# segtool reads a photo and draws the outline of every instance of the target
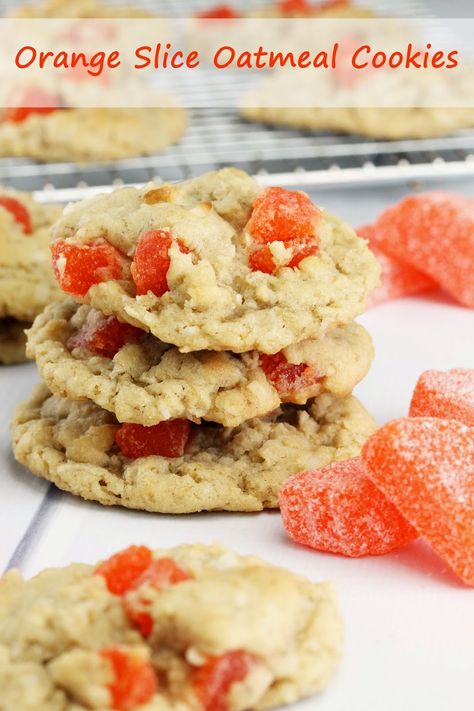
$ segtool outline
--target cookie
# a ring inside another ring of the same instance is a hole
[[[87,306],[68,301],[50,306],[36,320],[28,335],[29,340],[28,353],[36,361],[43,379],[54,394],[74,399],[91,399],[101,407],[114,413],[119,421],[151,425],[173,418],[184,418],[197,422],[202,418],[231,427],[274,410],[283,402],[303,403],[325,391],[340,396],[347,396],[368,371],[373,357],[371,338],[363,327],[355,323],[335,329],[319,340],[309,340],[289,347],[276,356],[266,356],[253,352],[236,355],[229,352],[204,351],[184,354],[150,335],[126,325],[123,339],[121,332],[122,326],[112,317],[106,317]]]
[[[249,120],[305,130],[324,131],[332,131],[340,133],[355,134],[372,138],[399,140],[406,138],[428,138],[446,135],[463,128],[474,126],[474,111],[469,108],[422,107],[404,108],[351,107],[347,108],[299,107],[244,106],[241,110],[242,115]]]
[[[253,350],[271,354],[306,338],[319,337],[333,327],[349,322],[364,309],[366,296],[378,282],[379,267],[369,248],[346,223],[314,206],[305,194],[276,188],[260,189],[255,181],[243,172],[229,167],[176,185],[148,186],[142,189],[125,188],[67,207],[54,229],[53,262],[62,288],[98,310],[149,331],[164,342],[174,344],[183,352],[206,350],[242,352]],[[268,221],[268,210],[275,218]]]
[[[234,430],[208,423],[193,426],[185,432],[181,456],[144,456],[133,459],[121,453],[140,446],[140,425],[120,425],[112,414],[87,401],[76,402],[52,396],[45,386],[39,386],[28,401],[18,407],[12,425],[14,456],[36,475],[49,480],[65,491],[102,503],[165,513],[186,513],[204,510],[254,511],[277,507],[279,487],[292,474],[305,469],[321,467],[332,462],[356,456],[365,440],[376,429],[373,420],[354,397],[338,398],[325,393],[305,406],[286,405],[265,418],[250,420]],[[173,452],[173,442],[169,442],[171,454],[176,454],[178,447]],[[178,425],[187,421],[175,420]]]
[[[0,318],[13,317],[19,320],[32,321],[42,309],[60,295],[51,267],[50,244],[49,229],[61,213],[61,207],[37,203],[29,194],[11,190],[0,190]]]
[[[88,708],[117,709],[153,708],[157,711],[201,711],[263,709],[287,704],[320,691],[328,682],[342,653],[343,625],[332,583],[316,583],[251,556],[241,556],[221,546],[196,544],[152,551],[144,546],[132,546],[96,566],[77,563],[64,568],[48,569],[26,582],[16,570],[8,572],[0,582],[0,683],[2,690],[2,711],[70,711]],[[150,621],[147,629],[143,630],[143,619]]]
[[[174,105],[171,100],[162,108],[80,108],[58,109],[48,113],[31,112],[21,121],[0,121],[0,156],[26,157],[42,161],[74,161],[79,162],[112,160],[141,155],[151,155],[168,147],[180,139],[186,129],[186,111]]]
[[[31,324],[14,319],[8,318],[2,318],[0,321],[0,364],[8,365],[22,362],[26,360],[26,338],[25,331]]]
[[[31,4],[27,3],[16,8],[9,16],[22,19],[35,18],[140,18],[150,17],[149,13],[136,7],[121,5],[113,5],[103,4],[95,0],[44,0]]]

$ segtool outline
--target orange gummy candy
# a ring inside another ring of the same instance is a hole
[[[37,87],[31,87],[26,90],[22,98],[23,105],[16,107],[7,107],[4,111],[2,117],[3,121],[14,123],[21,123],[27,119],[31,114],[47,114],[56,111],[60,106],[60,101],[58,96],[49,93]]]
[[[474,429],[455,421],[432,418],[404,418],[385,425],[366,442],[362,454],[369,475],[375,484],[399,509],[402,513],[462,580],[469,585],[474,585]]]
[[[474,280],[472,276],[474,268],[474,199],[444,192],[433,192],[411,196],[383,212],[375,223],[374,237],[376,244],[388,254],[405,262],[428,275],[462,304],[474,308]]]
[[[157,296],[161,296],[169,290],[167,275],[170,265],[169,251],[174,241],[170,232],[163,230],[152,230],[142,234],[139,239],[131,267],[131,274],[136,287],[136,294],[141,295],[146,294],[150,291]],[[184,253],[190,252],[181,241],[177,240],[180,251]]]
[[[359,457],[350,460],[334,463],[316,471],[306,471],[295,475],[285,482],[280,491],[280,505],[284,526],[294,541],[318,550],[353,557],[384,554],[404,545],[417,537],[416,531],[404,518],[395,506],[377,488],[368,477],[364,465]]]
[[[255,242],[266,243],[276,241],[286,242],[315,235],[315,228],[322,212],[312,204],[310,199],[305,193],[287,190],[277,187],[271,187],[266,189],[255,199],[251,216],[247,227]]]
[[[106,243],[84,244],[78,244],[68,243],[62,240],[58,240],[51,245],[54,274],[61,288],[64,292],[78,296],[85,296],[92,286],[99,283],[120,278],[122,274],[123,259],[119,251],[111,245]]]
[[[305,363],[297,364],[292,364],[287,361],[283,353],[278,353],[273,355],[260,354],[259,359],[260,366],[265,373],[266,377],[273,384],[283,402],[301,391],[303,391],[321,382],[324,376]]]
[[[229,711],[228,697],[233,684],[244,680],[248,675],[260,662],[258,658],[244,651],[234,650],[217,657],[211,657],[195,674],[193,683],[194,689],[205,711]]]
[[[438,289],[436,282],[419,270],[388,255],[378,247],[375,237],[375,229],[373,225],[366,225],[357,229],[357,235],[369,241],[369,246],[376,257],[381,269],[381,284],[369,296],[367,300],[367,307],[369,308],[384,302],[406,296]]]
[[[32,228],[31,219],[28,211],[22,203],[13,197],[3,195],[5,196],[0,196],[0,206],[10,212],[14,219],[21,227],[25,234],[32,234]]]
[[[190,422],[185,419],[175,419],[162,422],[156,425],[148,426],[126,423],[120,426],[115,435],[116,442],[124,456],[131,459],[155,455],[171,458],[179,457],[183,455],[190,436]]]
[[[200,19],[234,19],[238,17],[238,13],[236,11],[231,5],[223,3],[209,9],[197,13],[196,17]]]
[[[446,372],[432,370],[422,373],[416,385],[410,407],[410,417],[435,417],[454,420],[474,428],[474,369],[454,369]]]
[[[78,331],[69,338],[67,342],[67,347],[71,350],[75,348],[83,348],[98,355],[112,359],[120,349],[128,343],[135,342],[144,335],[143,331],[131,325],[120,322],[114,316],[103,319],[92,327],[86,324]]]
[[[144,546],[136,546],[132,545],[124,550],[117,553],[101,563],[96,568],[94,573],[105,578],[108,590],[113,594],[118,595],[122,595],[134,586],[135,583],[150,565],[153,559],[151,550]]]
[[[111,698],[111,707],[118,711],[131,711],[146,703],[155,693],[158,687],[158,680],[154,670],[150,663],[138,658],[125,650],[118,647],[112,647],[101,650],[100,655],[111,664],[113,680],[108,686]]]

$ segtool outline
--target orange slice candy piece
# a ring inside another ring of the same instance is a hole
[[[446,372],[431,370],[424,372],[420,377],[415,388],[410,407],[410,417],[436,417],[444,419],[456,420],[470,427],[474,427],[474,369],[454,369]]]
[[[194,689],[205,711],[229,711],[228,695],[233,684],[244,680],[248,675],[260,662],[258,658],[244,651],[237,650],[229,652],[217,657],[210,658],[195,674],[193,683]]]
[[[273,355],[260,354],[259,359],[260,366],[265,373],[267,378],[275,388],[283,401],[289,399],[296,394],[309,388],[321,382],[324,378],[320,373],[305,363],[299,364],[290,364],[282,353],[278,353]]]
[[[202,11],[196,14],[197,19],[234,19],[238,18],[238,14],[234,8],[231,5],[223,3],[216,6],[207,10]]]
[[[123,595],[136,584],[135,583],[150,565],[153,559],[151,550],[144,546],[136,546],[132,545],[124,550],[117,553],[101,563],[96,568],[94,573],[105,578],[108,590],[113,594],[118,595]]]
[[[472,308],[474,304],[474,280],[472,276],[474,268],[474,199],[444,192],[434,192],[410,196],[383,212],[375,223],[375,241],[386,253],[407,263],[429,276],[461,303]]]
[[[474,585],[474,429],[455,421],[432,418],[406,418],[391,422],[383,427],[366,442],[362,452],[362,456],[372,481],[395,505],[463,581],[469,585]]]
[[[247,228],[255,242],[266,243],[276,241],[286,242],[310,236],[314,234],[316,226],[321,214],[320,210],[314,206],[310,199],[305,193],[287,190],[277,187],[271,187],[266,189],[255,199],[251,216]]]
[[[97,355],[112,359],[121,348],[128,343],[137,341],[144,335],[143,331],[129,324],[123,323],[112,316],[107,318],[103,318],[99,323],[92,327],[86,324],[76,333],[71,336],[67,342],[67,347],[71,350],[75,348],[83,348]]]
[[[112,647],[101,650],[100,655],[111,664],[114,679],[109,686],[112,708],[118,711],[132,711],[148,701],[155,693],[158,687],[158,680],[151,664],[142,660],[118,647]]]
[[[350,557],[385,554],[417,538],[416,530],[408,523],[395,506],[375,485],[368,477],[360,457],[349,460],[335,463],[315,471],[308,471],[297,474],[284,483],[280,492],[280,507],[284,525],[291,538],[296,542],[321,551],[339,554]]]
[[[189,420],[184,419],[175,419],[162,422],[152,426],[145,426],[137,424],[125,423],[116,431],[115,438],[116,442],[124,456],[131,459],[156,455],[171,458],[179,457],[183,455],[190,436],[191,429]]]
[[[32,229],[31,219],[27,209],[21,202],[14,198],[9,196],[0,196],[0,206],[10,212],[25,234],[32,234]]]
[[[12,107],[6,108],[3,114],[3,120],[7,122],[17,123],[21,123],[27,119],[31,114],[47,114],[56,111],[60,106],[60,102],[58,97],[47,92],[41,89],[32,87],[27,90],[23,97],[23,105],[18,107]]]
[[[77,296],[85,296],[90,288],[95,284],[121,278],[123,266],[124,261],[119,251],[107,243],[83,244],[68,243],[62,240],[58,240],[51,245],[54,274],[62,290],[67,293]]]
[[[387,301],[428,291],[432,291],[438,288],[436,282],[424,273],[401,261],[389,256],[377,246],[375,235],[375,229],[373,225],[367,225],[357,229],[357,235],[369,241],[369,246],[376,257],[381,269],[381,284],[368,296],[367,307],[369,308]]]
[[[169,251],[174,241],[170,232],[163,230],[152,230],[142,234],[139,239],[131,267],[131,274],[136,287],[136,294],[141,295],[146,294],[150,291],[157,296],[161,296],[169,290],[167,275],[170,265]],[[190,252],[180,240],[176,240],[181,252],[188,253]]]

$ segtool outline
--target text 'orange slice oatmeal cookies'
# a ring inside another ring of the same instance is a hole
[[[128,711],[144,708],[162,711],[248,711],[286,705],[317,692],[326,686],[342,653],[343,627],[332,583],[316,583],[251,556],[241,556],[219,545],[196,544],[152,551],[145,546],[131,546],[95,566],[80,564],[45,571],[25,582],[18,571],[10,571],[0,582],[0,685],[2,689],[2,711],[75,711],[93,709]]]
[[[39,386],[27,402],[17,408],[12,425],[13,446],[16,459],[37,475],[51,481],[63,490],[101,503],[164,513],[187,513],[205,510],[255,511],[278,506],[279,486],[294,473],[358,455],[363,444],[375,428],[374,422],[357,399],[351,396],[339,399],[326,393],[302,406],[284,405],[265,418],[250,420],[233,429],[209,423],[194,425],[183,419],[175,419],[150,427],[133,424],[120,424],[113,415],[89,401],[72,401],[51,395],[46,386]]]
[[[143,329],[184,352],[204,350],[243,352],[252,350],[272,354],[306,338],[314,338],[339,325],[348,323],[364,310],[366,296],[378,282],[378,266],[366,243],[345,223],[313,205],[306,194],[277,188],[261,189],[253,179],[237,169],[226,169],[175,185],[149,186],[142,189],[125,188],[68,207],[54,228],[52,250],[54,271],[63,290],[97,309]]]
[[[71,300],[50,306],[36,320],[28,335],[28,352],[36,361],[43,379],[54,394],[78,400],[89,398],[101,407],[114,413],[119,421],[151,426],[167,419],[184,418],[197,422],[202,418],[234,428],[250,418],[267,414],[285,402],[304,403],[310,398],[329,392],[337,396],[346,396],[367,373],[374,355],[370,337],[363,327],[354,323],[334,329],[320,339],[308,339],[273,356],[253,352],[237,355],[227,352],[202,351],[184,354],[153,336],[130,325],[105,316],[86,305],[81,306]]]

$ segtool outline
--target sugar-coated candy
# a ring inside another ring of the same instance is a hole
[[[259,363],[267,378],[274,386],[283,401],[289,398],[294,394],[307,388],[312,386],[321,381],[324,377],[313,368],[305,363],[297,364],[290,364],[282,353],[278,353],[273,355],[260,354],[259,359]]]
[[[474,585],[474,429],[455,421],[433,418],[404,418],[387,424],[369,438],[363,448],[362,455],[369,475],[375,484],[399,509],[402,513],[462,580],[469,585]]]
[[[275,241],[288,242],[296,239],[303,238],[313,235],[321,214],[320,210],[314,206],[309,197],[304,193],[296,191],[291,191],[278,187],[268,187],[254,201],[252,212],[247,228],[255,242],[267,243]]]
[[[77,296],[85,296],[90,288],[94,285],[103,282],[120,278],[122,272],[124,260],[119,251],[109,244],[103,243],[82,244],[76,245],[62,240],[58,240],[51,245],[53,272],[62,290],[67,293]]]
[[[474,369],[464,369],[458,368],[446,372],[433,370],[426,371],[420,376],[414,391],[410,407],[410,417],[435,417],[454,420],[474,428]]]
[[[10,196],[4,195],[0,197],[0,207],[10,212],[14,219],[20,226],[25,234],[32,234],[32,229],[31,218],[27,209],[21,202]]]
[[[161,422],[152,426],[147,426],[128,423],[122,424],[116,432],[115,439],[118,446],[124,456],[132,459],[156,455],[171,458],[179,457],[183,455],[190,436],[190,422],[185,419],[175,419]]]
[[[466,306],[474,307],[474,199],[444,192],[432,192],[410,196],[381,214],[375,224],[374,238],[377,245],[388,254],[410,264],[432,278],[458,301]]]
[[[151,292],[157,296],[161,296],[169,290],[167,275],[170,265],[169,251],[174,241],[171,233],[165,230],[152,230],[142,234],[139,239],[131,267],[131,274],[136,287],[137,294],[142,295]],[[190,252],[183,243],[177,240],[180,251],[184,253]]]
[[[22,105],[15,107],[8,107],[3,111],[2,120],[6,122],[17,123],[21,123],[27,119],[31,114],[47,114],[57,110],[60,106],[60,102],[59,97],[43,90],[37,87],[30,87],[25,92],[21,100]]]
[[[132,711],[146,703],[155,693],[158,687],[158,680],[151,664],[125,648],[111,647],[100,651],[100,656],[110,664],[112,673],[112,681],[108,686],[111,698],[111,708],[117,711]]]
[[[71,350],[75,348],[83,348],[95,354],[112,359],[120,349],[128,343],[136,342],[144,335],[143,331],[131,325],[120,322],[114,316],[102,318],[100,321],[92,326],[86,324],[69,338],[67,342],[67,347]]]
[[[417,537],[417,533],[401,514],[393,503],[381,492],[367,476],[364,465],[359,457],[335,463],[318,470],[302,472],[293,476],[283,484],[280,493],[280,507],[284,525],[291,538],[297,542],[322,551],[353,557],[384,554],[409,542]]]
[[[397,259],[389,256],[378,247],[374,234],[375,229],[373,225],[365,225],[357,229],[358,235],[368,240],[370,248],[376,257],[381,269],[381,284],[368,296],[367,303],[368,308],[390,300],[438,289],[436,282],[424,273]]]
[[[108,590],[115,595],[122,595],[132,588],[136,582],[149,566],[152,562],[153,558],[151,550],[145,546],[137,546],[133,545],[121,551],[120,551],[98,565],[95,570],[95,574],[100,575],[105,579]]]

